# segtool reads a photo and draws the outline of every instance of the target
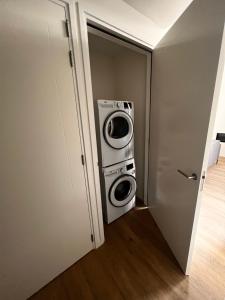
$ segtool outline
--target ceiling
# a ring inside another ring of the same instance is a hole
[[[136,10],[143,15],[148,18],[153,22],[154,22],[156,26],[160,27],[162,29],[168,30],[175,22],[193,0],[122,0],[125,2]]]

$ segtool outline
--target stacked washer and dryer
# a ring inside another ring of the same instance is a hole
[[[136,186],[134,152],[134,141],[133,134],[134,130],[133,126],[134,118],[134,107],[132,101],[97,100],[97,112],[96,112],[98,128],[97,133],[99,152],[99,160],[102,202],[104,222],[110,223],[124,214],[134,207],[135,203]]]

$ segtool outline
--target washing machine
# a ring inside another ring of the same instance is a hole
[[[98,100],[97,103],[97,134],[99,150],[99,166],[104,167],[109,166],[117,163],[134,157],[134,137],[133,139],[134,131],[133,123],[134,121],[134,107],[133,102],[129,101],[102,100]]]
[[[135,169],[135,163],[133,158],[128,160],[108,167],[102,168],[102,171],[100,175],[101,185],[102,204],[104,221],[109,224],[118,218],[126,213],[135,206],[135,201],[136,188]]]

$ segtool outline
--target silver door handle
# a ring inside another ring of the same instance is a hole
[[[192,173],[192,175],[189,175],[178,169],[178,171],[177,169],[178,173],[182,174],[185,178],[194,180],[198,180],[196,179],[198,178],[196,173]]]

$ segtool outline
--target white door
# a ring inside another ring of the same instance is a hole
[[[214,93],[222,39],[225,16],[225,0],[219,0],[215,1],[207,0],[194,1],[165,36],[153,52],[151,115],[150,164],[149,199],[150,210],[163,235],[168,243],[181,267],[187,275],[190,271],[190,265],[198,213],[199,204],[198,197],[205,151],[210,115]],[[186,175],[191,177],[186,179]]]
[[[88,208],[84,169],[81,160],[81,139],[78,120],[77,101],[73,81],[73,75],[69,59],[69,41],[66,35],[65,25],[66,15],[65,7],[48,0],[39,1],[33,0],[0,1],[0,70],[1,74],[0,103],[0,223],[0,299],[24,299],[42,287],[92,249],[90,218]]]

